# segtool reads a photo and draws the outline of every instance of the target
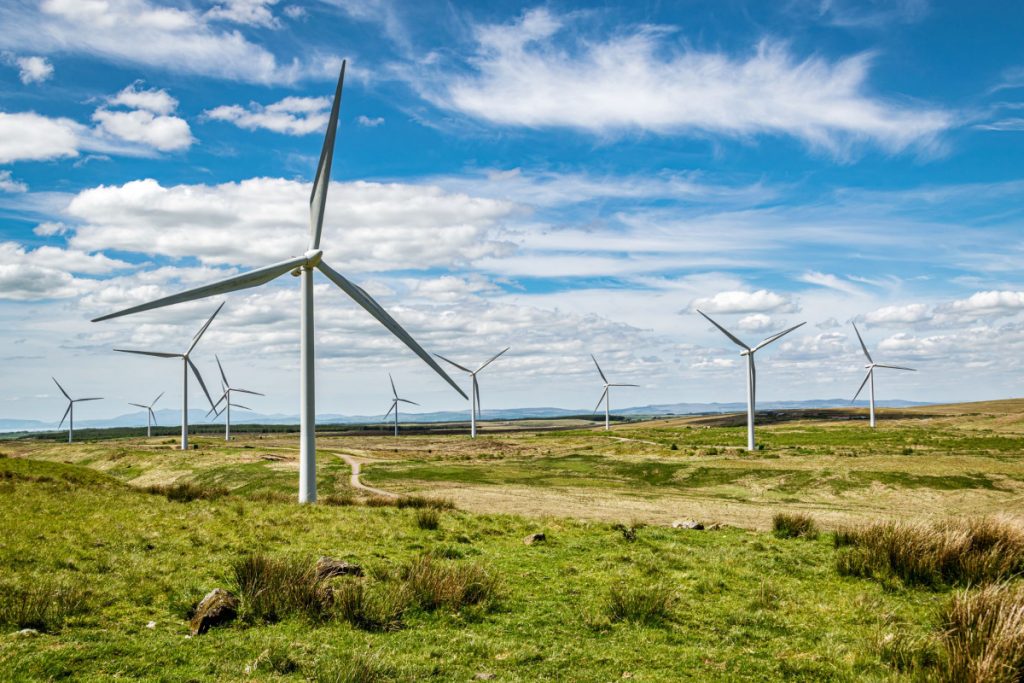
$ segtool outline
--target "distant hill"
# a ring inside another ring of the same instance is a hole
[[[686,403],[646,405],[613,410],[614,415],[634,417],[726,413],[746,411],[746,403]],[[484,410],[481,418],[485,420],[509,420],[533,418],[556,418],[591,414],[589,410],[540,407]],[[758,410],[784,410],[852,407],[847,399],[819,399],[800,401],[767,401],[758,404]],[[76,428],[144,427],[146,423],[146,412],[138,411],[111,418],[96,420],[76,420]],[[468,411],[440,411],[424,413],[401,413],[401,422],[412,423],[459,422],[468,421]],[[264,414],[247,411],[233,411],[233,422],[249,424],[298,424],[299,416],[283,414]],[[0,431],[49,431],[57,428],[57,422],[0,418]],[[317,416],[317,424],[369,424],[381,422],[382,415],[361,415],[321,414]],[[157,424],[164,427],[180,425],[180,411],[172,409],[156,410]],[[223,423],[223,419],[210,420],[202,410],[189,410],[189,423],[194,425]],[[897,400],[877,401],[880,407],[901,408],[926,405],[930,403]],[[856,402],[855,407],[867,407],[867,402]]]

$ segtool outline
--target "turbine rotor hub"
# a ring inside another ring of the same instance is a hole
[[[310,249],[304,255],[307,260],[303,267],[310,269],[317,266],[322,261],[323,251],[319,249]]]

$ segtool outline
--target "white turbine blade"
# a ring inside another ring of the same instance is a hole
[[[193,372],[205,394],[212,408],[214,404],[203,379],[198,369],[190,358],[186,358],[186,362]]]
[[[252,409],[240,404],[232,403],[231,402],[231,407],[244,409],[247,410],[251,411]]]
[[[872,370],[869,369],[864,379],[858,389],[856,393],[850,403],[854,403],[864,387],[867,383],[871,376]]]
[[[86,398],[74,399],[73,402],[79,402],[88,401],[103,400],[103,397],[88,397],[90,398]]]
[[[191,345],[186,353],[186,355],[191,353],[198,343],[205,332],[211,324],[226,302],[222,302],[195,336]]]
[[[418,405],[421,405],[417,403],[410,400],[398,398],[394,400],[414,405],[420,406]]]
[[[96,322],[179,303],[253,287],[266,283],[306,263],[308,257],[302,256],[228,278],[219,282],[189,290],[93,319],[92,322]]]
[[[621,387],[638,387],[641,385],[631,384],[608,384],[608,386]]]
[[[870,364],[874,362],[870,355],[855,323],[852,324],[855,330],[856,335],[864,353]]]
[[[608,392],[608,386],[606,385],[597,403],[593,412],[596,413],[600,407],[603,400],[604,402],[605,397]]]
[[[481,415],[480,398],[480,392],[479,385],[475,373],[472,380],[474,389],[475,401],[476,405],[475,406],[477,416]]]
[[[64,395],[70,402],[71,398],[68,394],[55,378],[51,377],[63,395]]]
[[[242,389],[238,388],[231,388],[231,391],[242,393],[259,396],[265,396],[265,394],[249,390]]]
[[[151,352],[147,351],[136,350],[116,349],[115,347],[114,351],[128,353],[158,357],[165,358],[179,358],[183,357],[183,354],[177,353]]]
[[[226,390],[214,405],[211,408],[206,414],[208,417],[212,413],[216,412],[219,416],[219,412],[217,412],[217,406],[219,406],[222,401],[224,401],[227,396]]]
[[[371,297],[363,290],[326,264],[323,260],[316,266],[331,280],[403,342],[461,395],[466,398],[465,394],[458,386],[416,341]]]
[[[152,421],[153,425],[157,425],[157,421],[155,416],[155,412],[150,408],[149,407],[149,411]]]
[[[393,379],[390,373],[388,373],[389,379],[393,393],[393,397],[397,400],[397,392],[394,384]]]
[[[740,340],[735,336],[708,316],[698,309],[697,312],[710,322],[737,345],[746,350],[750,351],[750,347]]]
[[[382,421],[386,421],[391,414],[391,413],[397,409],[397,402],[393,401],[391,406],[388,411],[382,419]]]
[[[776,334],[764,340],[752,349],[752,353],[774,342],[802,326],[807,323],[802,322],[801,323]]]
[[[908,371],[917,371],[911,368],[900,366],[889,365],[883,364],[876,364],[876,367],[880,367],[884,368],[901,370]]]
[[[149,408],[148,406],[129,402],[129,405],[142,408],[148,410]]]
[[[150,408],[155,405],[164,394],[166,392],[162,392],[150,403]]]
[[[507,347],[484,363],[477,369],[476,373],[478,373],[484,369],[488,365],[506,352],[511,348]]]
[[[220,361],[219,360],[219,356],[215,353],[215,359],[219,369],[223,385],[226,387],[230,386],[227,379],[224,371]]]
[[[593,354],[591,354],[592,359],[603,381],[607,385],[608,381],[597,361]]]
[[[72,404],[69,398],[69,403],[67,408],[57,428],[60,429],[67,417],[71,410]]]
[[[440,354],[435,353],[434,355],[448,363],[466,372],[467,373],[472,374],[474,372],[465,367],[445,357]]]
[[[323,145],[310,198],[310,249],[319,249],[327,192],[329,183],[335,143],[345,71],[346,61],[343,61],[338,81]]]

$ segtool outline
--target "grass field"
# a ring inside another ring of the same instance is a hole
[[[463,436],[329,437],[318,441],[320,493],[339,505],[295,506],[297,459],[294,435],[247,436],[231,444],[199,436],[198,449],[182,453],[169,438],[131,438],[67,444],[21,439],[0,444],[0,514],[5,522],[0,544],[0,680],[141,678],[155,680],[471,680],[480,673],[498,680],[910,680],[937,675],[939,612],[957,588],[839,573],[847,548],[836,548],[829,529],[890,518],[922,520],[995,511],[1011,519],[1024,516],[1024,401],[908,410],[871,433],[861,421],[815,419],[777,422],[758,432],[766,448],[750,455],[740,449],[742,430],[710,417],[620,425],[608,433],[590,430],[488,434],[474,442]],[[405,595],[381,628],[337,611],[283,614],[270,620],[249,616],[189,639],[188,615],[200,597],[214,587],[236,588],[235,566],[252,553],[304,563],[325,555],[362,564],[367,575],[336,595],[365,595],[372,612]],[[411,598],[412,572],[425,558],[444,576],[476,572],[497,586],[476,601],[431,603]],[[434,521],[420,509],[362,505],[343,456],[362,462],[363,482],[389,492],[452,499],[459,509],[441,511]],[[808,514],[827,532],[811,538],[780,538],[766,531],[779,512]],[[177,503],[145,488],[185,482],[213,497]],[[66,607],[37,618],[37,635],[17,635],[32,601],[48,599]],[[681,517],[728,524],[714,532],[673,529],[667,523]],[[524,536],[544,532],[548,541],[526,546]]]

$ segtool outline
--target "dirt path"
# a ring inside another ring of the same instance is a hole
[[[341,458],[351,467],[350,486],[355,489],[382,496],[395,498],[399,497],[398,494],[384,490],[368,486],[362,483],[360,478],[362,461],[348,453],[337,451],[326,451],[329,453]]]

